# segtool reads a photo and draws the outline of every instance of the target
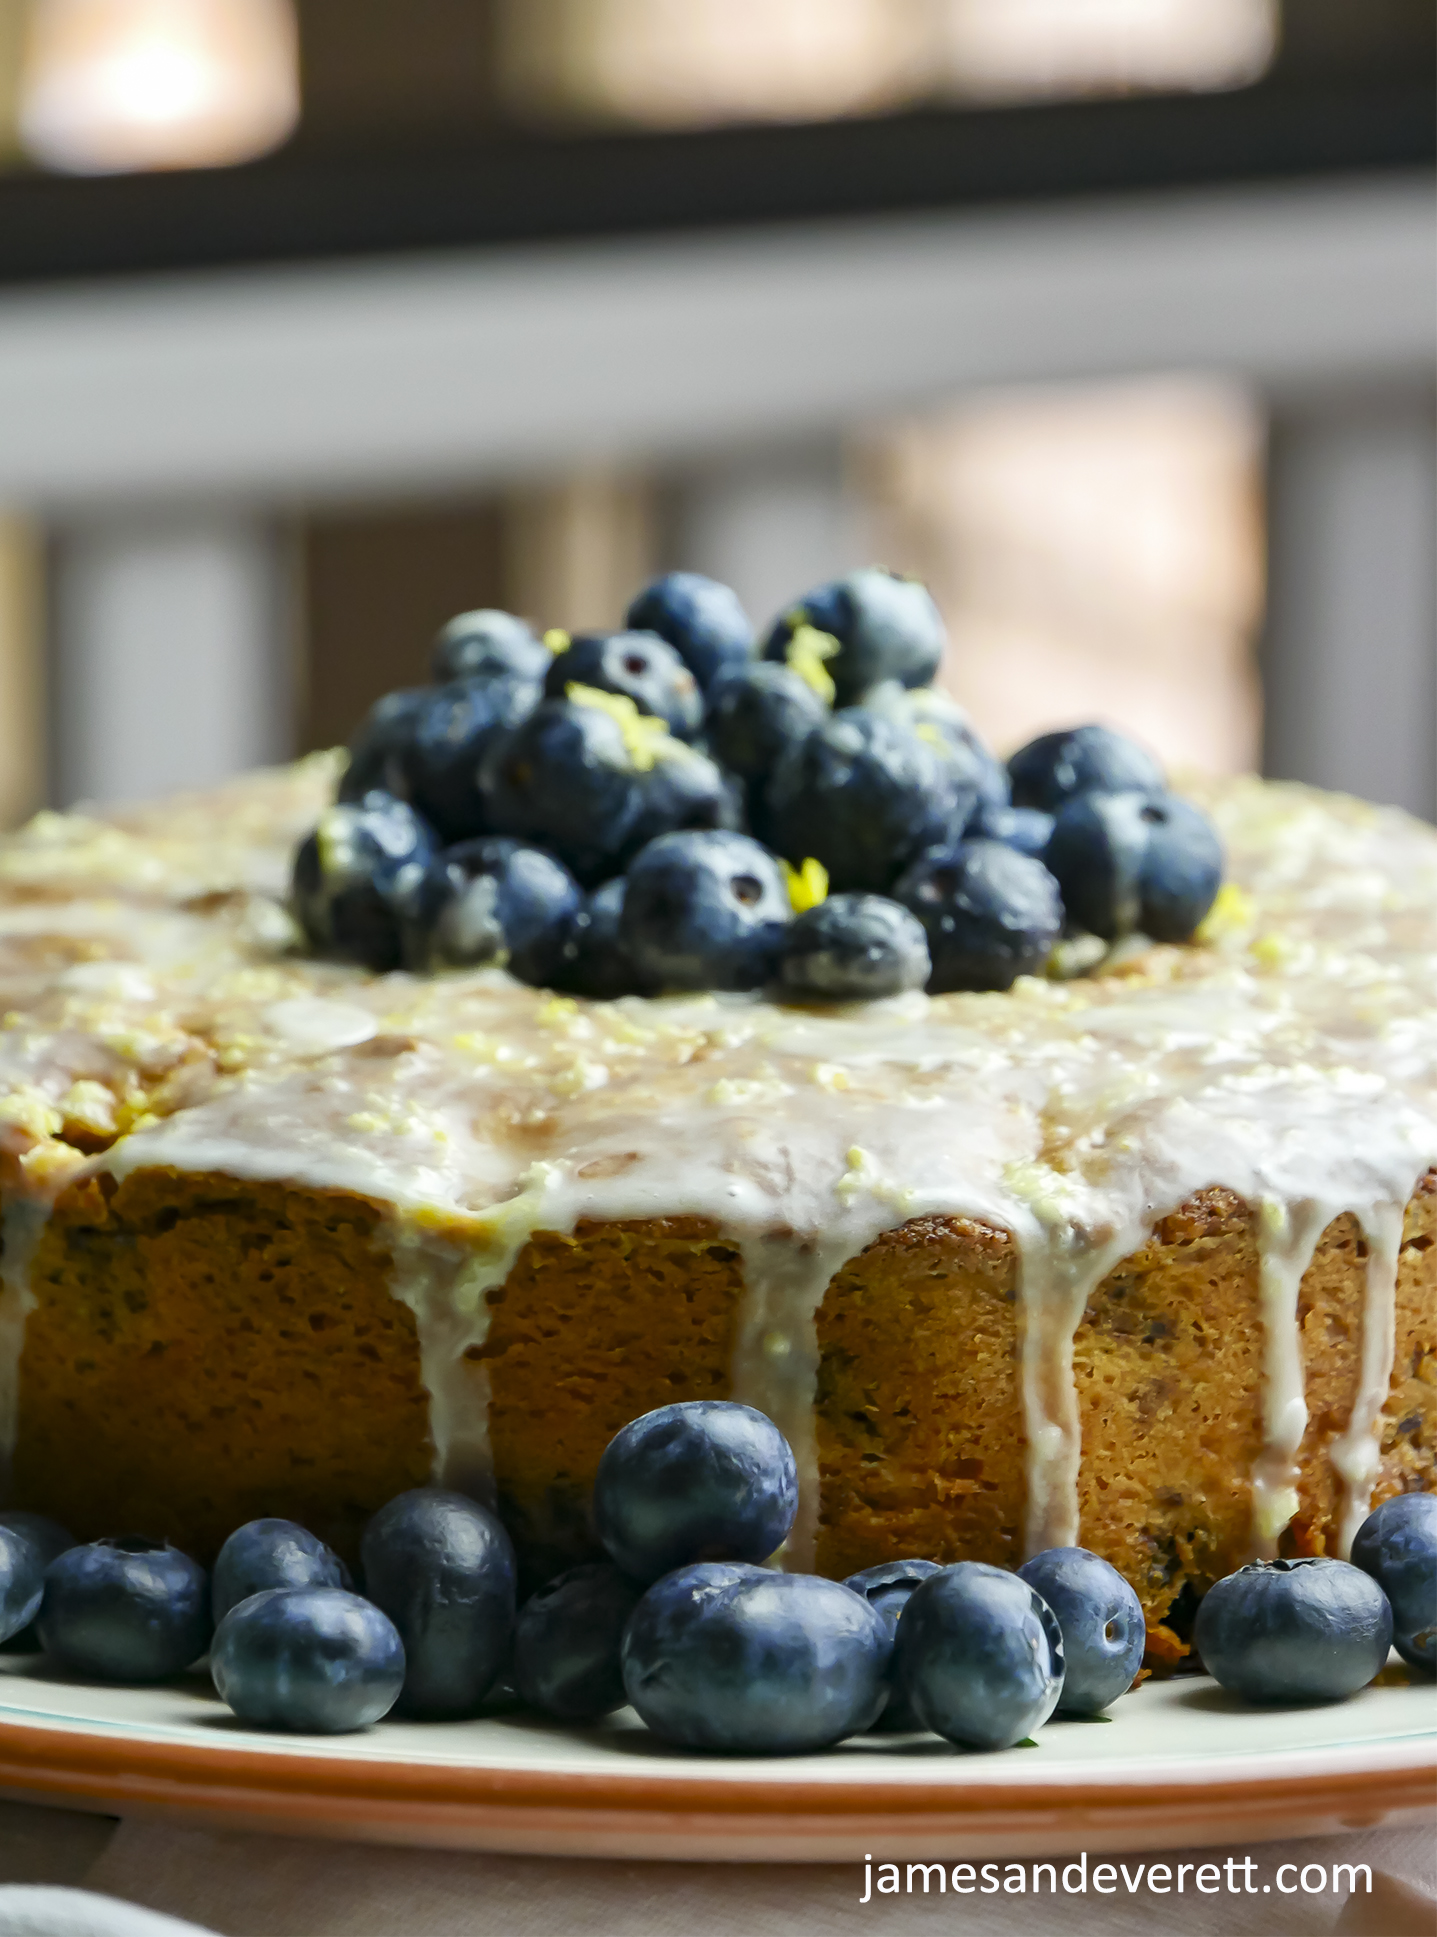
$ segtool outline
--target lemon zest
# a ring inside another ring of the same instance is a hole
[[[829,889],[829,877],[826,869],[816,858],[808,857],[797,870],[780,858],[779,865],[792,909],[795,914],[801,914],[825,902]]]
[[[593,707],[608,714],[621,731],[626,752],[633,768],[641,772],[650,771],[663,756],[670,738],[666,722],[641,713],[632,699],[625,695],[616,694],[573,681],[566,688],[566,696],[572,703]]]
[[[547,629],[542,636],[542,643],[556,656],[569,650],[572,641],[570,633],[562,628],[555,627]]]
[[[836,686],[824,663],[841,651],[840,642],[833,635],[806,623],[798,623],[785,649],[786,662],[827,705],[832,705],[836,696]]]

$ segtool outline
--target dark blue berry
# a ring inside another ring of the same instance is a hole
[[[1408,1492],[1388,1499],[1366,1518],[1352,1545],[1351,1562],[1375,1580],[1385,1593],[1393,1613],[1394,1645],[1407,1663],[1431,1671],[1437,1667],[1437,1494]]]
[[[884,1701],[890,1644],[884,1621],[862,1597],[841,1584],[816,1576],[779,1573],[750,1565],[705,1561],[665,1576],[647,1591],[628,1623],[622,1650],[624,1689],[643,1721],[661,1739],[685,1747],[753,1754],[790,1754],[817,1751],[871,1726]]]
[[[322,1734],[350,1733],[373,1724],[393,1708],[405,1678],[405,1650],[393,1623],[370,1601],[336,1587],[294,1587],[263,1590],[236,1604],[221,1621],[211,1646],[211,1671],[216,1691],[240,1719],[256,1727]]]
[[[1253,1563],[1215,1583],[1199,1606],[1192,1638],[1205,1668],[1226,1690],[1252,1703],[1310,1703],[1342,1699],[1368,1684],[1385,1663],[1393,1635],[1392,1611],[1380,1586],[1357,1567],[1328,1557]]]
[[[546,677],[545,690],[552,699],[566,697],[574,684],[626,697],[644,714],[662,720],[676,737],[690,739],[702,724],[703,702],[698,683],[676,651],[656,634],[636,631],[575,636],[566,650],[556,655]]]
[[[345,1565],[325,1543],[296,1523],[284,1519],[264,1518],[246,1523],[227,1538],[217,1556],[211,1578],[211,1609],[217,1626],[233,1606],[255,1594],[273,1588],[343,1587],[349,1584]]]
[[[827,869],[832,890],[885,893],[908,864],[926,848],[957,835],[971,813],[977,796],[963,787],[942,755],[903,725],[869,709],[854,707],[827,718],[785,754],[764,789],[761,832],[770,845],[795,865],[814,857]]]
[[[776,1552],[792,1527],[798,1504],[798,1478],[793,1452],[779,1429],[762,1412],[735,1402],[696,1400],[675,1403],[646,1414],[621,1429],[601,1456],[594,1483],[592,1513],[594,1530],[616,1564],[632,1578],[645,1583],[699,1558],[759,1562]]]
[[[25,1510],[11,1509],[0,1511],[0,1526],[22,1535],[40,1552],[42,1568],[47,1568],[52,1561],[77,1543],[68,1529],[49,1516]]]
[[[1187,941],[1212,904],[1221,885],[1223,858],[1217,835],[1201,810],[1170,793],[1088,793],[1070,802],[1058,815],[1044,860],[1059,884],[1069,921],[1109,941],[1139,931],[1160,942]]]
[[[765,658],[801,664],[801,655],[814,648],[806,633],[810,629],[826,635],[831,645],[821,663],[834,688],[834,703],[848,707],[878,684],[892,680],[905,687],[927,686],[936,674],[946,646],[946,630],[936,606],[923,584],[876,568],[865,568],[811,591],[776,620],[764,644]]]
[[[432,699],[432,687],[396,690],[382,696],[372,707],[350,742],[348,763],[338,785],[337,796],[342,803],[357,802],[376,789],[404,799],[408,789],[402,759],[412,740],[415,725]]]
[[[487,837],[447,848],[424,872],[406,880],[396,895],[405,965],[419,972],[492,963],[506,967],[519,979],[536,986],[548,985],[561,962],[568,933],[581,905],[581,892],[571,873],[553,855],[506,837]]]
[[[736,594],[727,585],[693,572],[674,571],[654,580],[635,597],[626,614],[627,627],[657,634],[676,651],[704,691],[709,690],[719,676],[750,659],[753,649],[753,626]]]
[[[732,832],[714,831],[666,834],[645,847],[630,866],[619,930],[621,943],[641,975],[656,988],[677,990],[758,988],[770,980],[792,909],[774,858],[754,840]]]
[[[828,707],[801,676],[786,665],[758,661],[724,675],[710,691],[706,721],[707,739],[717,759],[747,783],[759,783],[770,773],[786,750],[828,717]]]
[[[642,806],[641,774],[620,722],[604,707],[565,700],[546,700],[510,734],[488,751],[482,777],[492,828],[550,849],[587,885],[595,884],[615,873]]]
[[[945,758],[962,790],[976,794],[979,809],[1006,808],[1011,797],[1007,770],[981,739],[964,709],[947,694],[927,686],[911,691],[891,685],[874,690],[865,700],[865,705],[889,715],[908,727]]]
[[[579,1723],[596,1720],[625,1704],[621,1659],[622,1633],[644,1590],[611,1564],[600,1562],[574,1566],[537,1590],[518,1612],[514,1639],[513,1672],[515,1689],[523,1702],[556,1720]]]
[[[481,788],[481,766],[489,750],[533,712],[542,691],[537,682],[510,677],[487,680],[461,680],[428,690],[427,702],[409,719],[407,734],[393,761],[401,778],[397,791],[432,825],[445,845],[465,840],[487,831],[489,810]]]
[[[1037,860],[1044,860],[1055,822],[1053,816],[1036,809],[986,806],[980,802],[965,831],[965,838],[995,840]]]
[[[93,1680],[141,1684],[161,1681],[182,1672],[205,1651],[211,1632],[209,1587],[204,1569],[168,1543],[120,1537],[71,1548],[49,1565],[36,1623],[43,1650],[57,1665]]]
[[[899,1620],[913,1592],[922,1581],[941,1571],[939,1564],[924,1559],[914,1558],[876,1565],[849,1577],[844,1584],[867,1600],[883,1620],[891,1643],[895,1637]],[[891,1657],[886,1671],[887,1699],[882,1712],[873,1726],[882,1732],[915,1732],[923,1727],[896,1678],[897,1662]]]
[[[892,894],[916,915],[926,933],[933,967],[929,987],[933,994],[961,990],[1008,990],[1019,975],[1040,973],[1062,928],[1063,911],[1057,884],[1043,864],[998,841],[972,840],[929,850],[897,881]]]
[[[916,917],[892,900],[876,895],[844,894],[833,896],[797,917],[785,934],[777,979],[783,994],[802,1000],[867,1001],[925,987],[932,969],[925,934]]]
[[[293,906],[300,923],[315,950],[357,962],[380,972],[399,967],[400,939],[394,904],[395,886],[403,869],[427,867],[436,852],[433,833],[409,805],[377,790],[352,803],[339,803],[327,810],[296,853],[293,875]]]
[[[524,620],[499,609],[480,609],[459,614],[445,624],[435,638],[431,655],[434,680],[441,683],[457,680],[514,678],[542,683],[553,655]]]
[[[1106,1560],[1078,1546],[1045,1550],[1018,1569],[1019,1576],[1037,1591],[1053,1612],[1061,1630],[1065,1670],[1059,1713],[1096,1715],[1129,1689],[1142,1661],[1145,1644],[1145,1623],[1141,1605],[1131,1585]]]
[[[898,1625],[895,1646],[899,1680],[921,1725],[967,1748],[994,1750],[1014,1746],[1047,1720],[1058,1703],[1063,1685],[1064,1659],[1059,1623],[1040,1595],[1015,1575],[981,1563],[964,1562],[944,1569],[915,1587]]]
[[[641,806],[624,851],[627,859],[661,834],[690,830],[741,829],[744,816],[742,796],[736,782],[724,774],[710,757],[676,739],[659,740],[652,749],[653,765],[639,775]]]
[[[646,987],[620,939],[620,925],[627,884],[622,875],[604,884],[585,899],[568,930],[552,985],[566,993],[610,1001],[628,994],[646,993]]]
[[[1161,766],[1145,748],[1107,727],[1091,724],[1040,736],[1012,755],[1008,764],[1013,806],[1036,808],[1056,815],[1068,800],[1088,792],[1160,791],[1167,783]]]
[[[508,1534],[494,1515],[462,1494],[421,1487],[394,1498],[368,1522],[360,1547],[365,1594],[392,1620],[404,1644],[406,1671],[400,1707],[415,1717],[442,1719],[473,1715],[508,1659],[515,1612],[515,1556]]]
[[[41,1603],[46,1563],[40,1547],[22,1533],[10,1527],[0,1527],[0,1642],[8,1640],[28,1627]]]

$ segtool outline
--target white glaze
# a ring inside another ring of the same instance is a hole
[[[1390,1389],[1394,1360],[1396,1291],[1404,1222],[1404,1204],[1394,1201],[1375,1205],[1361,1221],[1367,1248],[1359,1383],[1347,1429],[1331,1448],[1329,1457],[1343,1487],[1337,1546],[1340,1557],[1347,1558],[1356,1535],[1368,1513],[1381,1455],[1380,1417]]]
[[[1305,1417],[1295,1313],[1302,1269],[1328,1217],[1353,1209],[1369,1230],[1437,1158],[1437,837],[1404,816],[1298,790],[1238,782],[1211,793],[1239,891],[1209,949],[1155,950],[1115,973],[1060,985],[1026,980],[1005,996],[915,997],[822,1015],[735,996],[582,1004],[522,988],[495,970],[419,980],[278,957],[256,912],[275,867],[232,858],[219,905],[194,909],[195,851],[143,866],[144,842],[45,835],[74,878],[63,921],[47,926],[21,897],[7,905],[0,849],[0,992],[14,1011],[0,1037],[0,1137],[41,1197],[81,1163],[60,1129],[79,1082],[110,1090],[131,1130],[98,1163],[119,1176],[154,1163],[354,1190],[393,1206],[395,1290],[417,1312],[439,1474],[477,1486],[484,1461],[483,1376],[462,1354],[483,1340],[486,1289],[501,1281],[529,1233],[615,1219],[700,1214],[741,1248],[747,1287],[734,1352],[734,1392],[780,1417],[801,1459],[804,1502],[791,1556],[809,1555],[818,1513],[812,1405],[817,1366],[815,1315],[832,1273],[886,1229],[923,1215],[963,1216],[1012,1232],[1019,1250],[1030,1548],[1076,1538],[1080,1444],[1072,1340],[1094,1285],[1170,1211],[1209,1184],[1272,1207],[1263,1233],[1264,1449],[1254,1474],[1254,1515],[1269,1549],[1291,1509],[1291,1470]],[[45,936],[145,965],[156,987],[153,1002],[59,985]],[[1362,1402],[1348,1435],[1354,1466],[1369,1435],[1389,1288],[1370,1277]],[[275,1015],[335,1025],[325,1036],[274,1028]]]

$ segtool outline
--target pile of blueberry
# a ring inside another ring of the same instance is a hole
[[[434,643],[434,686],[390,693],[373,708],[354,741],[337,800],[296,853],[292,905],[313,949],[384,971],[503,965],[524,982],[588,996],[766,988],[793,1001],[858,1001],[914,990],[1001,990],[1043,967],[1065,929],[1113,941],[1135,932],[1174,943],[1191,937],[1221,885],[1221,846],[1201,811],[1167,791],[1162,770],[1144,749],[1101,725],[1041,736],[1001,766],[953,702],[930,686],[946,645],[941,617],[923,585],[874,567],[809,592],[776,620],[761,645],[732,590],[693,573],[669,573],[639,592],[619,633],[539,636],[514,615],[483,609],[451,620]]]
[[[967,1749],[999,1749],[1023,1742],[1052,1715],[1097,1716],[1132,1685],[1144,1651],[1144,1619],[1135,1591],[1105,1560],[1081,1548],[1050,1549],[1012,1573],[980,1563],[901,1559],[838,1581],[763,1566],[790,1534],[799,1504],[796,1465],[788,1442],[765,1415],[735,1402],[689,1401],[664,1407],[625,1426],[602,1455],[592,1498],[592,1527],[608,1556],[562,1572],[516,1608],[515,1552],[499,1520],[466,1496],[425,1487],[397,1496],[367,1524],[360,1551],[363,1594],[330,1548],[292,1521],[253,1520],[226,1540],[211,1575],[169,1544],[118,1538],[77,1546],[56,1523],[28,1513],[0,1514],[0,1642],[27,1630],[55,1665],[87,1679],[146,1685],[180,1674],[207,1653],[216,1692],[250,1726],[314,1733],[353,1732],[394,1711],[420,1720],[468,1718],[498,1697],[567,1724],[591,1723],[629,1702],[656,1736],[681,1747],[768,1755],[820,1750],[858,1732],[930,1730]],[[1392,1642],[1415,1669],[1437,1670],[1437,1496],[1405,1493],[1382,1504],[1361,1528],[1351,1564],[1324,1558],[1253,1564],[1217,1583],[1199,1607],[1194,1638],[1203,1664],[1225,1688],[1250,1703],[1331,1701],[1356,1692],[1381,1670]]]

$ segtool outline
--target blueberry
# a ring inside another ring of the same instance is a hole
[[[586,897],[566,934],[559,963],[553,976],[553,986],[570,994],[611,1001],[627,994],[646,993],[646,986],[624,948],[620,936],[620,925],[627,884],[626,877],[616,877]]]
[[[894,897],[915,914],[926,932],[932,963],[931,992],[1009,989],[1018,975],[1040,973],[1062,928],[1063,911],[1056,882],[1043,864],[999,842],[985,839],[934,848],[922,855],[894,886]]]
[[[1080,1546],[1045,1550],[1018,1569],[1019,1576],[1037,1591],[1055,1615],[1061,1631],[1065,1670],[1059,1713],[1097,1714],[1128,1690],[1141,1665],[1145,1644],[1145,1622],[1139,1599],[1130,1584],[1105,1560]]]
[[[710,690],[706,722],[708,741],[717,759],[750,785],[764,780],[790,745],[799,741],[829,716],[827,706],[799,674],[786,665],[758,662],[725,674]]]
[[[0,1511],[0,1527],[23,1535],[40,1553],[42,1568],[47,1568],[52,1561],[77,1543],[68,1529],[49,1516],[24,1510],[12,1509]]]
[[[625,859],[630,858],[651,840],[670,832],[723,829],[736,832],[743,825],[743,800],[736,783],[708,756],[676,739],[657,739],[652,749],[653,765],[639,775],[640,810],[625,846]]]
[[[891,1642],[896,1634],[899,1619],[916,1587],[924,1580],[941,1571],[938,1564],[925,1559],[915,1558],[877,1565],[849,1577],[844,1584],[867,1600],[883,1620]],[[886,1704],[873,1727],[884,1732],[915,1732],[923,1727],[896,1679],[896,1661],[890,1658],[886,1678],[888,1691]]]
[[[415,725],[432,698],[431,687],[396,690],[382,696],[372,707],[350,742],[348,763],[338,785],[338,799],[343,803],[357,802],[376,789],[404,798],[408,789],[401,758],[411,741]]]
[[[515,1611],[515,1556],[508,1534],[493,1514],[461,1494],[423,1487],[396,1496],[369,1521],[362,1538],[361,1559],[366,1595],[392,1620],[402,1640],[407,1665],[400,1708],[421,1718],[447,1719],[474,1714],[508,1658]]]
[[[1091,724],[1040,736],[1012,755],[1008,764],[1013,806],[1036,808],[1056,815],[1068,800],[1089,792],[1161,791],[1167,784],[1160,764],[1142,746],[1107,727]]]
[[[760,987],[770,979],[792,911],[775,859],[751,838],[728,831],[679,832],[660,837],[644,848],[630,866],[619,929],[620,942],[641,975],[657,988],[680,990],[711,989],[742,990]]]
[[[965,838],[995,840],[1037,860],[1044,860],[1055,822],[1053,816],[1036,809],[989,806],[980,802],[965,831]]]
[[[915,1587],[898,1625],[895,1646],[899,1682],[922,1725],[954,1742],[974,1749],[1003,1749],[1021,1741],[1050,1717],[1060,1698],[1065,1667],[1059,1623],[1040,1595],[1018,1576],[981,1563],[963,1562],[943,1569]]]
[[[1212,905],[1222,881],[1222,846],[1206,816],[1190,803],[1167,793],[1085,793],[1059,812],[1045,858],[1060,887],[1069,920],[1109,941],[1139,930],[1157,941],[1186,941]]]
[[[226,1539],[215,1561],[211,1579],[211,1613],[217,1626],[235,1604],[266,1589],[343,1587],[348,1585],[347,1571],[337,1555],[324,1543],[295,1522],[276,1518],[261,1518],[245,1524]]]
[[[728,586],[696,573],[676,570],[653,581],[634,598],[626,614],[626,625],[634,630],[652,632],[666,641],[682,659],[703,691],[708,691],[722,674],[750,659],[753,649],[753,626],[736,594]]]
[[[0,1527],[0,1641],[8,1640],[28,1626],[40,1606],[46,1568],[44,1556],[39,1546],[21,1532],[9,1527]]]
[[[825,866],[832,890],[886,893],[902,870],[924,849],[958,834],[975,805],[975,792],[961,786],[943,757],[906,727],[870,710],[854,707],[830,716],[786,752],[764,790],[761,832],[767,843],[796,866],[812,856]]]
[[[867,1001],[925,987],[931,970],[927,941],[921,924],[909,911],[893,901],[876,895],[845,894],[830,897],[797,917],[785,934],[777,976],[783,994],[802,1000]]]
[[[1373,1578],[1386,1595],[1393,1613],[1395,1647],[1407,1663],[1431,1671],[1437,1666],[1437,1496],[1426,1493],[1406,1493],[1391,1497],[1367,1517],[1352,1544],[1351,1563]]]
[[[764,1414],[744,1404],[694,1399],[661,1407],[629,1423],[610,1441],[599,1462],[593,1489],[592,1518],[595,1532],[617,1565],[632,1578],[645,1583],[700,1558],[758,1562],[773,1554],[788,1535],[798,1508],[798,1479],[794,1455],[782,1433]]]
[[[403,881],[396,894],[405,966],[421,971],[496,963],[531,985],[547,986],[560,964],[569,930],[581,906],[581,892],[569,871],[551,854],[506,837],[488,837],[448,847],[427,869]]]
[[[551,698],[564,698],[573,684],[629,698],[641,713],[662,720],[673,734],[684,739],[692,738],[702,724],[703,702],[698,683],[676,651],[656,634],[635,631],[575,636],[566,651],[556,655],[546,677],[545,690]]]
[[[240,1719],[255,1726],[323,1734],[349,1733],[369,1726],[392,1709],[405,1679],[405,1653],[399,1634],[384,1613],[357,1594],[330,1586],[272,1588],[250,1595],[230,1609],[218,1627],[211,1648],[211,1671],[216,1691]]]
[[[784,1574],[749,1565],[704,1561],[667,1575],[646,1592],[630,1619],[622,1645],[624,1689],[646,1725],[663,1740],[686,1747],[754,1754],[789,1754],[816,1751],[871,1726],[884,1700],[890,1643],[883,1619],[862,1597],[839,1583],[811,1575]]]
[[[621,1666],[621,1645],[625,1627],[644,1590],[608,1562],[576,1565],[540,1588],[520,1609],[515,1630],[513,1668],[516,1691],[523,1702],[558,1721],[590,1722],[624,1705],[626,1699]]]
[[[431,660],[434,679],[441,684],[456,680],[515,678],[542,683],[553,656],[524,620],[498,609],[481,609],[459,614],[444,625],[433,642]]]
[[[428,690],[426,702],[409,720],[406,735],[392,761],[400,776],[397,791],[433,826],[443,843],[451,845],[487,831],[488,810],[480,782],[482,763],[490,748],[527,718],[539,701],[541,689],[537,682],[509,677],[489,680],[461,680]]]
[[[43,1598],[35,1621],[45,1653],[62,1667],[93,1680],[137,1684],[161,1681],[182,1672],[205,1651],[211,1631],[210,1600],[205,1569],[167,1543],[126,1536],[73,1547],[52,1562],[45,1575]]]
[[[547,699],[518,727],[489,750],[481,777],[493,830],[529,840],[554,852],[587,885],[594,885],[614,874],[643,804],[636,755],[615,712],[597,704]]]
[[[1003,809],[1009,804],[1010,790],[1007,770],[981,739],[964,709],[948,695],[927,686],[910,691],[891,683],[876,688],[865,697],[864,705],[905,725],[944,757],[962,790],[976,794],[979,809]]]
[[[1358,1568],[1328,1557],[1251,1563],[1214,1584],[1199,1606],[1192,1638],[1205,1668],[1225,1689],[1252,1703],[1312,1703],[1345,1698],[1370,1682],[1385,1663],[1393,1635],[1392,1611],[1379,1585]]]
[[[804,654],[818,654],[822,673],[832,685],[835,705],[850,706],[876,685],[892,680],[904,687],[928,686],[938,669],[946,646],[946,630],[936,606],[923,584],[877,568],[865,568],[808,593],[774,623],[764,644],[764,658],[802,665]],[[814,633],[826,636],[826,643],[812,639]]]
[[[298,920],[315,950],[355,961],[380,972],[398,967],[400,959],[400,940],[393,899],[397,879],[405,867],[426,867],[436,851],[432,831],[410,806],[388,794],[374,790],[357,802],[337,804],[326,811],[296,853],[293,874],[293,904]]]

